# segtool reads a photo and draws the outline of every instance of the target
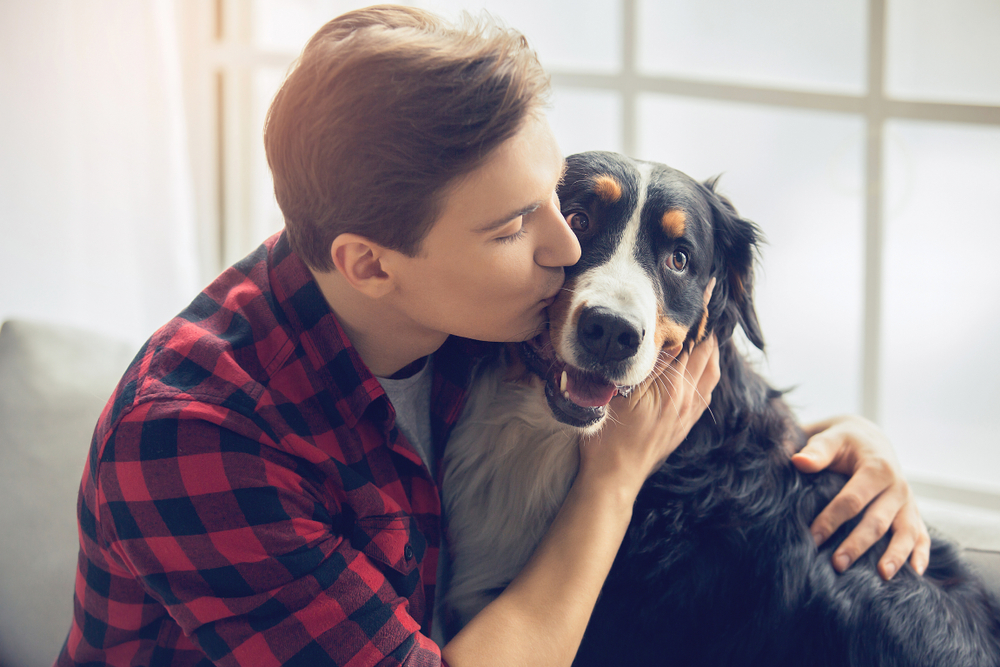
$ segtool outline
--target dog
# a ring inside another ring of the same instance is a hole
[[[609,417],[608,403],[615,394],[629,392],[650,374],[662,350],[674,355],[713,332],[719,340],[721,376],[708,409],[683,442],[648,480],[635,503],[631,523],[588,626],[574,665],[639,665],[1000,666],[1000,604],[962,560],[956,547],[934,533],[929,566],[922,577],[906,564],[890,582],[880,578],[875,567],[889,540],[886,536],[842,575],[832,570],[831,553],[857,523],[855,518],[817,549],[807,527],[846,480],[836,473],[803,474],[789,460],[806,440],[779,392],[771,387],[748,365],[731,337],[738,326],[751,344],[763,350],[764,341],[751,296],[759,230],[716,191],[715,181],[701,183],[670,167],[600,151],[571,156],[558,194],[564,216],[579,238],[583,258],[567,270],[563,291],[549,310],[549,329],[533,340],[509,346],[478,368],[464,413],[450,438],[443,460],[443,497],[452,565],[445,605],[450,635],[496,597],[523,567],[556,514],[578,471],[578,438],[596,432]],[[706,305],[704,296],[711,280],[716,282]]]

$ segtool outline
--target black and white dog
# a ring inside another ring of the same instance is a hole
[[[888,538],[839,576],[829,564],[832,552],[856,522],[844,527],[817,550],[807,526],[845,481],[835,473],[801,474],[789,462],[803,438],[781,396],[748,366],[730,338],[737,324],[759,349],[764,345],[751,298],[757,229],[713,190],[668,167],[607,152],[572,155],[559,195],[564,215],[581,240],[583,259],[568,270],[564,291],[550,309],[550,329],[534,340],[508,347],[500,358],[479,368],[465,414],[451,437],[445,456],[444,497],[453,565],[447,603],[460,626],[503,590],[522,568],[558,510],[577,472],[579,435],[602,427],[611,397],[640,383],[652,370],[661,348],[674,354],[713,331],[719,339],[722,376],[706,412],[685,441],[647,482],[635,505],[632,522],[596,608],[576,660],[576,665],[934,665],[964,667],[1000,665],[1000,605],[967,568],[952,545],[935,538],[924,577],[906,566],[888,583],[874,569]],[[702,296],[713,277],[717,282],[707,307]]]

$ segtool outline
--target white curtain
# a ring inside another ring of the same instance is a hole
[[[194,202],[183,107],[180,54],[173,0],[5,0],[0,3],[0,321],[16,317],[64,323],[104,332],[138,343],[185,305],[198,290]]]

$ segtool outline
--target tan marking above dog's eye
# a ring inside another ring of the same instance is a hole
[[[618,201],[622,195],[622,188],[616,179],[611,176],[606,174],[593,177],[594,188],[594,192],[603,200],[607,203],[612,204]]]
[[[684,235],[686,228],[686,216],[683,210],[673,209],[664,213],[661,221],[663,229],[668,236],[675,239],[680,238]]]

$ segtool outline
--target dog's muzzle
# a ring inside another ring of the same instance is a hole
[[[555,350],[548,329],[535,338],[521,344],[521,354],[528,368],[544,381],[546,399],[555,418],[561,422],[579,428],[585,428],[598,423],[606,416],[608,403],[616,394],[628,395],[633,387],[619,385],[597,374],[585,371],[568,364],[559,357]]]

